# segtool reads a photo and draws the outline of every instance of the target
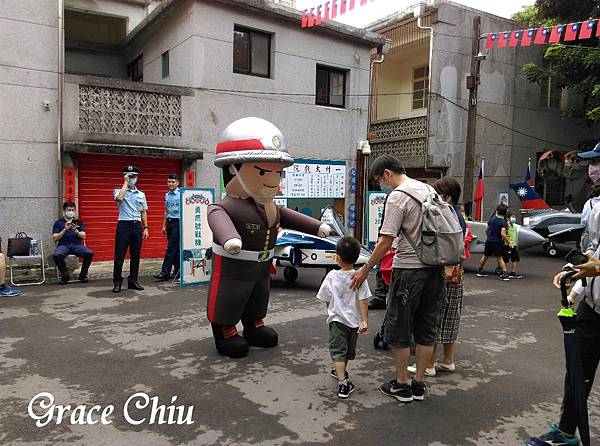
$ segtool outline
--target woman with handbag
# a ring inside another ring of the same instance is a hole
[[[435,376],[437,371],[455,372],[454,358],[456,342],[459,328],[463,301],[463,265],[459,264],[445,266],[446,280],[446,291],[440,312],[440,319],[436,341],[431,359],[425,371],[425,376]],[[445,178],[435,182],[433,187],[444,201],[452,205],[463,232],[464,237],[466,234],[466,223],[457,205],[461,194],[460,184],[453,178]],[[443,344],[443,357],[441,362],[436,362],[436,344]],[[413,365],[407,368],[409,372],[414,373],[417,367]]]

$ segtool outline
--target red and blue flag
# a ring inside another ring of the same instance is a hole
[[[522,205],[522,209],[548,209],[549,207],[545,202],[535,191],[530,185],[525,182],[521,182],[519,183],[515,183],[510,185],[517,195]]]

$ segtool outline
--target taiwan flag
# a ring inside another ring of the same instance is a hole
[[[484,180],[484,162],[482,159],[482,163],[480,168],[479,175],[476,185],[474,196],[475,205],[474,216],[475,221],[482,221],[483,215],[483,198],[485,193]]]
[[[530,163],[528,161],[527,172],[526,170],[525,180],[525,184],[526,182],[529,186],[533,186],[534,183],[533,182],[532,175],[531,177]]]
[[[517,46],[522,36],[523,32],[524,31],[518,30],[520,31],[513,31],[510,38],[509,43],[509,47],[511,47],[513,48]]]
[[[580,32],[579,33],[579,39],[587,39],[591,38],[594,26],[596,22],[596,20],[587,20],[582,23]]]
[[[548,36],[550,32],[550,28],[543,27],[537,29],[537,32],[534,40],[534,44],[545,44]]]
[[[503,32],[499,33],[498,43],[497,44],[498,48],[504,48],[509,40],[512,32],[508,31],[507,32]]]
[[[580,23],[576,22],[577,23],[571,23],[566,26],[565,34],[564,39],[566,41],[572,41],[577,39],[577,32],[579,31],[580,27]]]
[[[498,34],[496,33],[488,33],[487,35],[486,44],[486,48],[490,49],[494,47],[494,44],[495,42],[498,38]]]
[[[535,28],[533,29],[527,29],[529,30],[523,32],[523,36],[521,42],[521,46],[530,46],[532,42],[535,35],[536,30]]]
[[[549,40],[547,41],[550,43],[556,43],[560,42],[560,40],[565,30],[565,26],[563,25],[556,25],[552,27],[552,29]]]
[[[549,207],[539,195],[535,191],[532,187],[525,182],[515,183],[510,185],[517,195],[522,205],[522,209],[548,209]]]

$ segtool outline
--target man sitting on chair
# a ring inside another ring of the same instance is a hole
[[[79,276],[79,281],[83,283],[88,283],[87,273],[92,260],[93,254],[92,250],[83,245],[86,235],[84,225],[82,221],[76,219],[76,208],[75,203],[68,201],[63,204],[64,217],[54,223],[52,238],[57,245],[54,256],[55,262],[60,272],[61,277],[60,284],[65,284],[69,282],[69,277],[66,266],[65,259],[68,255],[75,255],[83,258],[83,262]]]

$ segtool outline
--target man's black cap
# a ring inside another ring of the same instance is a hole
[[[168,177],[168,179],[177,180],[181,179],[180,178],[179,175],[175,172],[171,172]]]
[[[136,166],[130,165],[123,167],[122,172],[124,174],[135,174],[139,175],[141,173],[139,169]]]

